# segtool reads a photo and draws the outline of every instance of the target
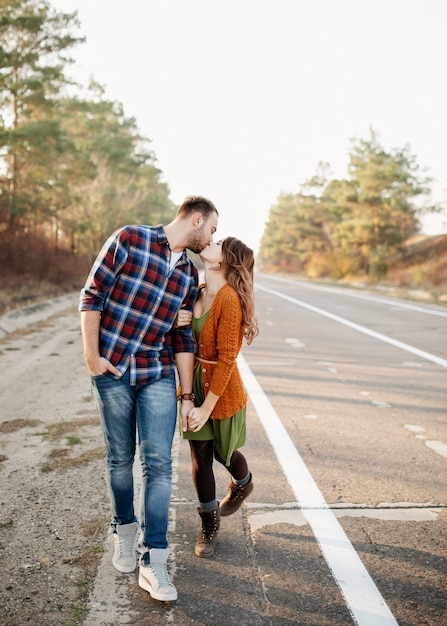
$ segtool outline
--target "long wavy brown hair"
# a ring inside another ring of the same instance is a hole
[[[254,282],[254,253],[249,247],[240,240],[234,237],[228,237],[222,240],[222,250],[223,256],[222,269],[228,282],[236,291],[240,299],[243,317],[244,337],[249,345],[259,332],[257,317],[255,313]]]

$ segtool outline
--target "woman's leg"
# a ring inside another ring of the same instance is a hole
[[[228,490],[227,494],[222,501],[220,505],[220,515],[225,516],[231,515],[237,511],[245,499],[253,490],[252,476],[248,468],[247,462],[244,456],[239,450],[235,450],[232,455],[230,461],[230,465],[226,467],[232,478],[228,485]],[[215,456],[216,460],[225,466],[225,462],[215,450]]]
[[[220,456],[215,449],[214,454],[215,459],[224,466],[231,475],[235,482],[244,481],[249,474],[248,465],[246,460],[243,454],[239,450],[235,450],[231,456],[230,465],[228,466],[225,465],[225,460]]]
[[[214,549],[220,525],[220,514],[216,498],[215,481],[213,470],[213,440],[202,441],[190,440],[190,446],[192,465],[192,475],[199,501],[198,513],[201,519],[201,529],[195,547],[195,555],[199,557],[206,558],[212,557],[214,553]]]
[[[213,441],[209,440],[203,441],[189,440],[192,466],[192,477],[199,501],[202,505],[216,500],[216,492],[215,479],[213,471]]]

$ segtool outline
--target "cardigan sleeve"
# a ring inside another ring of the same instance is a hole
[[[236,359],[240,350],[242,341],[242,312],[238,294],[232,289],[225,289],[218,301],[216,309],[217,318],[215,322],[217,358],[217,363],[213,368],[213,372],[210,383],[210,390],[218,396],[222,396],[234,371],[237,366]]]

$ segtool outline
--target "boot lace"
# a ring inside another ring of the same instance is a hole
[[[232,492],[228,501],[229,504],[236,502],[243,497],[245,489],[245,486],[236,485],[232,484],[230,487],[231,491]]]

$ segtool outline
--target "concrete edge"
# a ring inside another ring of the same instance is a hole
[[[52,315],[78,304],[79,292],[72,292],[61,296],[34,303],[25,307],[12,310],[0,317],[0,339],[16,331],[46,319]]]

